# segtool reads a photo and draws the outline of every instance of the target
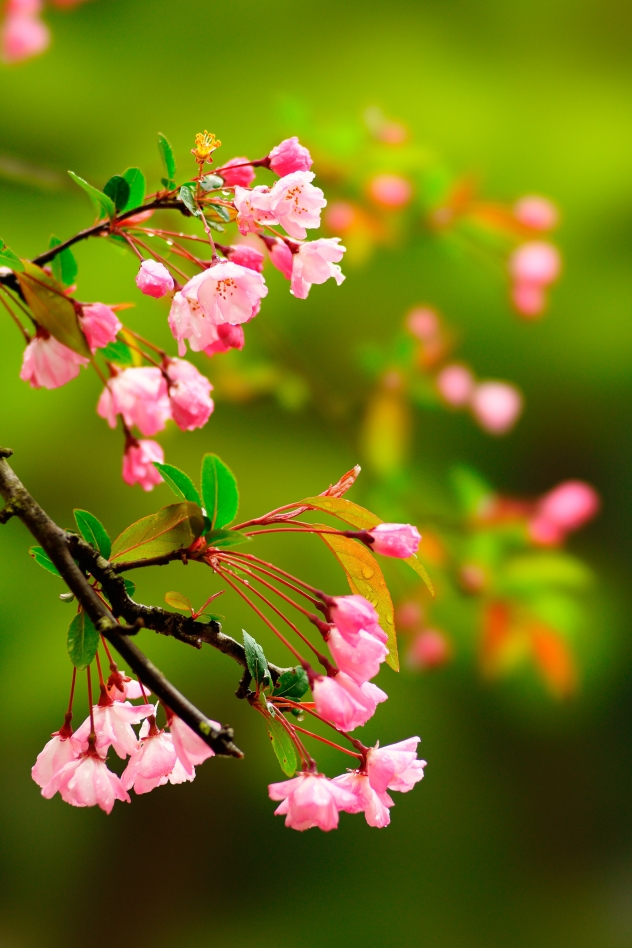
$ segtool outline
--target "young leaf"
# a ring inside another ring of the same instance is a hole
[[[212,528],[221,528],[233,521],[238,511],[239,501],[239,494],[236,480],[230,469],[221,460],[217,455],[207,454],[203,457],[201,479],[201,490],[205,508],[207,515],[211,521]]]
[[[106,216],[113,217],[115,213],[115,206],[113,201],[110,197],[87,182],[71,171],[68,171],[70,177],[87,193],[96,209],[97,213],[100,217]]]
[[[89,358],[91,353],[79,325],[73,301],[64,295],[63,287],[43,270],[28,260],[24,260],[24,272],[16,275],[24,296],[37,322],[59,341],[75,352]]]
[[[225,222],[230,222],[230,214],[227,208],[222,205],[216,204],[212,204],[208,206],[219,215],[219,217]]]
[[[182,594],[176,591],[172,591],[165,594],[165,602],[178,610],[191,613],[194,611],[190,600]]]
[[[148,558],[169,553],[179,549],[187,549],[201,534],[204,527],[204,521],[199,505],[188,502],[184,502],[165,507],[156,513],[141,519],[128,527],[113,543],[111,559],[120,562]]]
[[[242,543],[251,541],[252,537],[247,536],[237,531],[231,530],[218,529],[209,531],[206,535],[206,539],[211,546],[223,549],[242,544]]]
[[[129,597],[133,597],[135,593],[136,589],[135,583],[131,580],[125,578],[124,581],[125,589]]]
[[[158,146],[165,168],[169,182],[172,182],[175,177],[176,171],[176,164],[172,147],[167,138],[162,133],[158,133]]]
[[[129,187],[129,195],[126,204],[121,210],[126,211],[142,205],[145,195],[145,191],[146,185],[145,178],[141,170],[137,168],[129,168],[124,172],[123,177]]]
[[[18,256],[8,247],[4,241],[0,237],[0,266],[4,266],[8,267],[15,272],[20,272],[24,270],[24,265]]]
[[[88,512],[80,509],[75,509],[73,512],[80,533],[83,539],[97,549],[105,559],[109,559],[111,551],[111,540],[106,530],[101,523],[95,516]]]
[[[269,684],[271,683],[271,676],[269,670],[267,661],[262,648],[244,629],[243,632],[243,639],[248,669],[258,686]]]
[[[130,194],[130,186],[127,180],[121,175],[115,175],[108,180],[103,189],[103,193],[107,195],[114,203],[117,212],[123,211],[128,205]]]
[[[297,666],[293,669],[282,673],[279,677],[276,685],[272,693],[275,697],[286,697],[298,702],[309,689],[309,680],[306,672],[301,666]]]
[[[35,561],[37,563],[46,570],[55,575],[60,576],[59,572],[50,559],[42,547],[34,546],[29,549],[29,554]]]
[[[399,663],[395,630],[393,605],[389,591],[378,563],[366,546],[353,539],[333,534],[322,534],[321,538],[332,551],[345,570],[352,593],[362,595],[372,603],[378,614],[380,625],[388,637],[387,646],[389,653],[386,661],[395,671],[399,671]]]
[[[199,494],[192,481],[186,474],[178,468],[172,465],[153,462],[154,465],[177,497],[190,501],[201,507],[202,505]]]
[[[132,351],[123,341],[117,340],[110,343],[100,351],[106,360],[124,366],[130,366],[134,364],[134,360]]]
[[[66,248],[55,256],[51,262],[51,266],[53,275],[57,281],[67,287],[73,284],[77,275],[78,269],[76,261],[70,249]],[[63,243],[60,239],[53,235],[50,240],[49,245],[51,249]]]
[[[95,656],[99,642],[100,634],[84,611],[82,609],[74,618],[69,627],[67,637],[67,647],[69,656],[74,666],[80,671],[85,670],[91,663]]]
[[[200,184],[203,190],[206,191],[214,190],[223,186],[224,180],[219,175],[213,174],[207,174],[200,179]]]
[[[210,228],[218,232],[224,233],[225,229],[221,224],[216,221],[207,218],[207,222]]]
[[[195,216],[202,216],[202,212],[198,206],[193,191],[184,184],[180,189],[179,196],[189,211]]]
[[[270,717],[267,721],[268,733],[271,740],[273,749],[284,774],[291,778],[295,773],[298,765],[296,752],[294,744],[284,726],[277,720]]]

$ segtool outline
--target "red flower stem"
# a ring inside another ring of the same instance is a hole
[[[362,755],[349,750],[317,734],[297,725],[293,724],[292,727],[296,730],[320,741],[344,753],[362,760]]]
[[[166,351],[148,340],[135,331],[125,326],[125,333],[131,335],[137,339],[140,343],[146,346],[159,354],[163,359],[166,355]]]
[[[149,236],[155,235],[169,237],[175,237],[181,239],[186,239],[203,243],[206,247],[207,243],[207,240],[197,235],[193,235],[180,232],[174,232],[166,230],[141,227],[130,227],[129,230],[140,231],[145,233]]]
[[[91,672],[89,664],[86,669],[87,677],[87,684],[89,707],[89,713],[91,725],[91,729],[90,738],[95,737],[94,719],[93,712],[93,698],[92,693]]]
[[[7,311],[21,332],[27,344],[31,342],[31,337],[16,315],[10,307],[4,298],[4,292],[0,297],[0,301]]]
[[[293,581],[298,583],[318,597],[322,597],[323,593],[319,590],[307,583],[278,567],[274,564],[267,562],[253,554],[239,553],[232,553],[232,557],[237,557],[262,564],[266,567],[270,568]]]
[[[97,649],[95,656],[97,665],[99,680],[101,688],[104,688],[105,685],[103,677],[100,659]]]
[[[150,231],[138,228],[149,237],[157,237],[164,240],[173,252],[182,257],[194,263],[203,270],[207,267],[209,261],[205,261],[193,255],[183,247],[168,238],[157,231]],[[138,229],[132,228],[131,230],[135,231]]]
[[[131,247],[134,252],[142,262],[144,262],[144,258],[136,246],[135,240],[124,231],[118,231]]]
[[[250,569],[246,567],[238,561],[235,565],[252,577],[257,581],[275,593],[286,602],[293,606],[305,616],[311,620],[317,618],[314,614],[302,606],[270,583],[258,576]],[[222,553],[222,558],[231,558],[231,554],[223,555]]]
[[[302,596],[310,602],[317,608],[322,608],[322,603],[292,583],[275,574],[270,570],[266,569],[261,566],[250,563],[252,569],[269,576],[276,581],[293,590],[297,594]],[[232,552],[230,556],[235,559],[240,555]],[[245,568],[242,563],[238,560],[239,566],[241,569]]]
[[[257,536],[262,534],[288,532],[301,533],[313,533],[321,535],[337,535],[357,539],[359,535],[369,532],[365,530],[355,531],[346,531],[331,529],[324,529],[303,527],[299,529],[284,527],[275,527],[248,532],[245,532],[244,535],[249,536]]]
[[[304,506],[299,502],[295,502],[290,504],[279,507],[258,518],[243,522],[231,528],[236,530],[240,530],[246,527],[254,525],[270,523],[270,518],[272,518],[278,514],[296,507]]]
[[[113,660],[105,638],[102,634],[101,636],[101,640],[109,662],[110,669],[113,673],[118,671],[118,667]]]
[[[270,701],[277,705],[287,704],[294,708],[305,711],[333,729],[344,737],[361,752],[365,753],[369,750],[359,740],[354,738],[348,733],[338,728],[329,721],[323,717],[317,712],[305,704],[296,702],[284,696],[277,699],[271,696]]]

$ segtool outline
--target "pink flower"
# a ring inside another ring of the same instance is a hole
[[[405,206],[412,198],[412,186],[408,180],[399,175],[387,174],[375,175],[369,185],[369,194],[375,202],[389,208],[399,208]]]
[[[360,631],[364,630],[382,642],[387,641],[387,636],[380,627],[378,614],[372,604],[363,596],[355,594],[341,597],[334,597],[330,610],[331,619],[339,632],[349,644],[355,645],[358,640]]]
[[[423,629],[414,637],[407,655],[407,661],[410,667],[418,669],[427,669],[440,667],[448,661],[451,649],[447,638],[441,631],[433,629]]]
[[[269,152],[269,158],[270,168],[281,177],[286,176],[294,172],[306,172],[311,168],[312,160],[309,150],[300,144],[298,137],[294,136],[283,141]]]
[[[325,221],[328,228],[335,232],[346,232],[350,230],[356,222],[357,218],[357,211],[352,203],[345,201],[335,201],[329,204],[325,216]]]
[[[115,341],[117,333],[123,328],[114,311],[104,304],[100,303],[94,303],[83,307],[79,318],[79,322],[92,352],[99,348],[103,348]]]
[[[352,771],[333,779],[333,783],[353,795],[354,801],[352,805],[348,805],[343,808],[345,812],[352,813],[364,812],[366,821],[370,827],[385,828],[390,822],[389,808],[395,804],[386,791],[379,793],[371,786],[368,776],[358,771]]]
[[[409,313],[406,322],[408,330],[421,341],[426,342],[431,340],[440,334],[440,323],[437,315],[434,310],[427,307],[417,307]]]
[[[43,5],[42,0],[7,0],[4,11],[7,16],[35,16],[41,12]]]
[[[191,310],[188,300],[179,291],[175,293],[172,301],[168,318],[169,327],[175,339],[178,343],[178,353],[182,358],[186,353],[186,345],[184,340],[190,338],[192,333]]]
[[[251,164],[247,164],[248,160],[246,157],[235,157],[225,164],[224,166],[217,170],[217,174],[223,178],[226,187],[235,186],[249,187],[252,182],[255,178],[255,172]],[[237,165],[242,167],[232,167]]]
[[[514,251],[509,260],[509,270],[511,275],[516,282],[547,286],[556,280],[559,275],[561,264],[559,252],[555,246],[543,241],[533,241],[521,245]]]
[[[564,542],[565,536],[565,531],[558,525],[544,517],[540,516],[536,516],[527,522],[528,534],[533,542],[542,546],[557,546]]]
[[[42,795],[49,800],[58,790],[64,801],[78,807],[99,805],[106,813],[110,813],[116,799],[130,803],[130,798],[123,788],[120,777],[108,770],[104,759],[91,753],[87,753],[65,765],[42,790]]]
[[[131,442],[126,446],[123,458],[123,468],[122,475],[125,482],[131,486],[137,483],[146,491],[151,491],[155,485],[163,482],[163,478],[154,466],[154,462],[164,463],[164,453],[162,448],[157,442],[150,440],[140,440]]]
[[[198,765],[214,755],[214,751],[188,725],[175,715],[171,715],[168,722],[172,739],[178,758],[187,774],[194,774],[194,765]],[[221,725],[217,722],[211,721],[212,725],[220,731]]]
[[[577,480],[570,480],[561,483],[542,497],[538,505],[538,511],[539,515],[565,531],[577,530],[597,514],[600,506],[600,498],[594,488],[588,483]]]
[[[416,527],[408,524],[381,523],[368,532],[374,541],[369,548],[374,552],[389,556],[401,558],[406,558],[417,552],[421,537]]]
[[[170,273],[163,264],[153,259],[147,259],[142,262],[136,278],[136,284],[143,294],[156,298],[160,298],[174,289],[174,282]]]
[[[40,54],[47,48],[50,42],[50,32],[46,24],[36,16],[8,13],[2,28],[0,42],[3,60],[8,63],[18,62]]]
[[[541,284],[524,282],[518,282],[512,285],[511,294],[512,300],[517,311],[524,316],[532,318],[540,315],[545,310],[547,301],[545,289]]]
[[[140,723],[144,718],[154,713],[154,708],[151,704],[133,705],[128,702],[117,701],[107,706],[95,705],[93,709],[94,727],[96,738],[96,750],[104,755],[111,744],[119,757],[124,759],[135,751],[137,744],[137,739],[131,725]],[[92,726],[89,716],[73,735],[75,741],[82,745],[81,749],[85,752],[88,746],[88,741]]]
[[[243,236],[250,232],[256,232],[259,225],[267,223],[278,223],[270,205],[272,192],[270,188],[260,185],[248,190],[236,185],[234,195],[234,203],[237,210],[237,224],[240,232]]]
[[[273,243],[269,248],[270,259],[275,268],[281,272],[288,280],[292,277],[294,255],[284,240],[280,238],[275,238]]]
[[[470,370],[465,365],[453,364],[445,367],[438,375],[436,379],[437,388],[444,401],[455,407],[462,407],[468,403],[474,390],[474,378]]]
[[[39,330],[37,335],[29,342],[24,352],[20,378],[24,381],[28,381],[32,388],[44,387],[50,389],[60,387],[79,375],[80,366],[88,364],[89,360],[65,346],[52,336],[47,335]]]
[[[33,780],[43,789],[50,781],[68,762],[78,757],[81,752],[81,746],[70,736],[64,737],[57,731],[47,743],[38,756],[36,762],[31,771]]]
[[[322,190],[310,184],[315,176],[311,171],[297,171],[287,175],[276,182],[269,195],[269,207],[277,222],[283,226],[288,234],[296,239],[302,240],[306,238],[306,228],[316,228],[320,226],[320,211],[326,204]]]
[[[163,783],[174,768],[177,758],[176,750],[170,735],[161,730],[157,730],[154,725],[147,728],[148,734],[141,733],[141,740],[137,747],[131,754],[129,762],[121,778],[123,787],[127,790],[134,788],[136,795],[149,792]]]
[[[193,364],[185,360],[179,359],[171,359],[166,371],[170,381],[169,390],[169,397],[171,405],[171,412],[173,419],[180,429],[185,431],[203,427],[208,420],[214,408],[214,403],[210,396],[212,385],[205,376],[201,374]]]
[[[198,352],[215,340],[214,335],[214,327],[227,323],[234,325],[246,322],[254,316],[260,300],[267,295],[268,289],[261,274],[228,261],[222,261],[194,277],[183,287],[182,296],[189,302],[190,320],[189,338],[191,347]]]
[[[559,217],[558,210],[552,202],[543,197],[534,195],[521,198],[514,206],[514,215],[517,221],[524,226],[537,231],[549,231],[557,225]]]
[[[413,737],[399,743],[381,748],[377,746],[369,751],[367,757],[367,772],[371,786],[380,794],[388,789],[407,793],[415,784],[423,778],[426,762],[417,760],[417,747],[420,737]]]
[[[136,425],[143,435],[150,436],[164,429],[167,421],[171,418],[171,408],[166,381],[161,370],[157,367],[134,367],[123,369],[110,379],[98,402],[97,411],[100,416],[106,419],[111,428],[116,427],[116,416],[120,413],[128,427]]]
[[[270,799],[283,801],[275,811],[275,815],[286,815],[285,826],[301,831],[317,826],[325,832],[337,828],[339,821],[339,811],[349,806],[353,806],[355,802],[351,793],[320,774],[302,773],[287,781],[270,784],[268,788]]]
[[[127,699],[136,699],[144,697],[149,697],[151,693],[147,687],[143,685],[141,689],[140,682],[125,675],[125,671],[119,670],[110,675],[107,684],[107,695],[114,701],[124,701]]]
[[[322,238],[300,245],[297,253],[293,255],[293,263],[291,289],[292,294],[299,299],[306,299],[312,284],[322,284],[332,276],[339,286],[345,278],[336,262],[341,260],[346,248],[339,245],[340,238]]]
[[[522,394],[514,386],[504,382],[488,381],[478,384],[475,388],[471,401],[472,413],[479,424],[489,433],[499,435],[503,434],[510,430],[516,422],[522,410],[523,404]]]
[[[366,723],[374,715],[377,704],[386,700],[388,696],[376,686],[369,682],[359,685],[341,670],[335,677],[324,677],[316,678],[312,687],[316,710],[322,716],[340,730],[350,731]]]
[[[357,641],[354,645],[350,645],[335,626],[329,633],[327,643],[335,662],[339,669],[360,685],[374,677],[378,674],[380,665],[388,655],[388,650],[383,643],[368,632],[360,630]]]
[[[264,259],[264,254],[255,248],[245,243],[230,246],[227,252],[227,256],[230,261],[238,265],[255,271],[260,273],[263,271]]]
[[[216,354],[226,352],[233,348],[240,350],[243,348],[245,341],[244,331],[241,325],[233,325],[227,323],[216,326],[217,339],[205,347],[203,351],[210,357]]]

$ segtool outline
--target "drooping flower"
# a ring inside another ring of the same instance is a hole
[[[334,778],[332,783],[352,794],[354,800],[353,804],[344,807],[344,811],[350,813],[358,813],[363,812],[369,826],[380,828],[386,827],[390,822],[389,808],[393,806],[394,802],[386,791],[378,793],[371,785],[367,774],[355,770]]]
[[[193,364],[183,359],[171,359],[166,369],[167,375],[170,381],[169,388],[169,394],[172,418],[181,430],[190,431],[205,425],[214,409],[214,403],[210,395],[213,387],[207,378],[199,372]]]
[[[43,330],[38,330],[37,334],[28,344],[24,352],[20,378],[24,381],[28,381],[32,388],[44,387],[48,389],[52,389],[62,386],[79,375],[80,367],[88,364],[89,360],[64,345]]]
[[[134,788],[136,794],[141,794],[149,792],[165,782],[175,766],[177,758],[176,750],[170,735],[162,730],[158,730],[154,724],[145,727],[141,730],[140,741],[135,749],[131,754],[128,764],[121,777],[123,787],[127,790]]]
[[[92,352],[99,348],[103,348],[115,341],[117,333],[123,328],[114,311],[104,304],[100,303],[94,303],[83,307],[79,317],[79,322]]]
[[[268,788],[270,799],[282,801],[275,811],[275,815],[285,815],[285,826],[301,831],[316,827],[328,831],[337,828],[339,821],[339,811],[356,804],[352,794],[324,776],[319,774],[302,773],[287,781],[270,784]]]
[[[516,422],[521,413],[523,405],[522,396],[518,389],[509,383],[492,381],[487,381],[477,385],[471,399],[471,407],[473,415],[478,422],[487,432],[497,435],[503,434],[510,430]]]
[[[123,458],[123,468],[122,475],[125,482],[131,486],[138,483],[145,491],[150,491],[163,480],[159,472],[154,466],[154,462],[164,463],[164,453],[161,445],[152,440],[132,440],[126,446]]]
[[[595,516],[599,509],[600,503],[599,495],[591,485],[585,482],[577,480],[570,480],[561,483],[543,496],[538,505],[538,511],[540,515],[567,531],[578,529]]]
[[[382,555],[402,558],[406,558],[417,552],[421,537],[416,527],[408,524],[402,524],[382,523],[368,531],[374,542],[370,545],[371,550]]]
[[[210,357],[216,354],[226,352],[232,349],[242,350],[245,342],[244,331],[242,325],[233,325],[226,323],[216,327],[216,332],[217,336],[216,340],[205,347],[203,351]]]
[[[386,700],[388,696],[376,686],[369,682],[359,685],[341,670],[335,677],[317,677],[312,687],[316,710],[323,717],[341,730],[350,731],[366,723],[374,715],[377,704]]]
[[[552,229],[558,224],[559,216],[557,208],[549,199],[535,195],[529,195],[518,200],[514,206],[514,216],[518,222],[524,226],[536,231],[547,231]]]
[[[135,751],[137,744],[137,739],[131,725],[139,723],[149,715],[155,713],[152,704],[133,705],[129,702],[116,701],[108,705],[95,705],[93,709],[94,731],[96,735],[96,750],[104,756],[111,744],[120,758],[124,759]],[[87,749],[92,726],[89,716],[74,734],[75,741],[79,743],[83,752]]]
[[[19,62],[42,53],[50,45],[50,32],[45,23],[37,16],[17,12],[13,14],[9,11],[3,24],[0,39],[0,44],[3,61],[9,63]]]
[[[331,619],[340,633],[349,644],[353,645],[357,642],[360,631],[364,630],[384,643],[388,638],[379,625],[379,617],[373,605],[365,597],[355,594],[334,598],[330,608]]]
[[[202,763],[216,753],[183,721],[174,714],[169,714],[168,723],[173,742],[178,758],[187,774],[194,773],[194,766]],[[218,731],[222,728],[218,722],[211,721],[211,723]]]
[[[410,202],[412,195],[412,185],[407,179],[399,175],[389,174],[380,174],[371,179],[369,186],[369,194],[376,203],[388,208],[401,208]]]
[[[269,247],[270,260],[277,270],[281,272],[289,281],[292,277],[293,267],[293,254],[285,241],[280,238],[275,238],[273,242]]]
[[[337,263],[341,260],[346,248],[340,245],[340,238],[320,238],[313,241],[300,244],[298,253],[292,255],[292,264],[291,293],[299,299],[306,299],[312,284],[323,284],[330,278],[334,278],[338,286],[346,279]]]
[[[248,158],[244,157],[234,157],[215,172],[222,177],[226,186],[241,186],[247,189],[255,178],[255,171],[252,165],[248,164]]]
[[[475,381],[471,372],[466,366],[458,364],[452,364],[443,368],[436,378],[436,384],[440,394],[446,403],[455,407],[462,407],[468,403],[474,390]]]
[[[388,789],[401,792],[408,792],[418,782],[423,778],[426,761],[417,759],[417,747],[420,737],[412,737],[399,743],[382,747],[371,748],[367,755],[367,771],[370,784],[376,792],[381,793]]]
[[[118,669],[114,672],[112,672],[107,681],[107,695],[114,701],[123,701],[149,697],[151,693],[145,685],[141,686],[140,682],[126,675],[123,670]]]
[[[356,643],[352,645],[345,639],[338,629],[334,627],[329,633],[327,643],[338,668],[360,685],[377,675],[381,664],[388,655],[388,650],[383,643],[369,633],[363,630],[359,631]]]
[[[298,137],[294,136],[284,140],[270,151],[268,158],[271,169],[281,177],[285,176],[298,171],[310,171],[312,160],[309,150],[299,143]]]
[[[260,251],[246,243],[243,243],[230,246],[227,251],[227,258],[232,262],[238,265],[255,271],[260,273],[263,271],[264,259],[264,254]]]
[[[251,189],[244,188],[237,186],[234,193],[234,203],[237,210],[237,224],[240,232],[243,236],[250,232],[256,232],[259,225],[269,223],[279,223],[271,209],[272,190],[266,186],[259,185]]]
[[[43,789],[55,775],[70,761],[78,757],[82,751],[79,744],[70,734],[63,736],[63,728],[62,731],[55,733],[39,754],[31,772],[33,780]]]
[[[128,428],[135,425],[143,435],[150,436],[164,429],[166,423],[171,417],[171,408],[166,381],[159,367],[132,367],[121,370],[109,380],[100,397],[97,408],[98,414],[107,420],[111,428],[116,427],[116,415],[121,414]]]
[[[123,787],[120,778],[108,770],[105,759],[89,751],[78,758],[67,763],[42,790],[42,795],[50,800],[58,791],[64,801],[74,806],[81,807],[97,805],[107,813],[110,813],[117,799],[129,803],[130,797]]]
[[[137,274],[136,279],[136,284],[143,294],[150,296],[157,299],[162,297],[174,289],[174,281],[168,269],[160,262],[150,258],[143,261]]]
[[[282,225],[290,236],[303,241],[307,236],[306,229],[320,227],[320,211],[327,204],[321,189],[311,184],[315,176],[311,171],[297,171],[283,177],[274,184],[269,196],[269,208],[278,223]]]

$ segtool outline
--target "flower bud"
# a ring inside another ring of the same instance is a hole
[[[523,244],[514,251],[509,260],[509,270],[512,277],[519,283],[528,283],[543,286],[549,285],[556,280],[559,275],[561,267],[561,260],[559,252],[556,247],[549,243],[542,241],[535,241]]]
[[[238,265],[255,271],[261,273],[263,269],[264,259],[264,254],[255,248],[247,244],[243,243],[234,245],[227,250],[227,258],[232,262]]]
[[[440,394],[446,403],[454,407],[462,407],[470,401],[474,388],[475,382],[472,373],[465,365],[453,364],[445,367],[438,375],[436,379],[436,384]]]
[[[244,157],[237,157],[232,159],[221,168],[217,170],[217,174],[219,174],[224,181],[225,185],[229,187],[234,186],[249,187],[255,178],[255,172],[251,164],[247,164],[248,159]],[[233,167],[235,165],[241,167]]]
[[[408,204],[412,196],[412,187],[409,181],[401,176],[392,174],[381,174],[374,177],[369,184],[369,194],[374,201],[384,207],[394,209],[400,208]]]
[[[595,516],[599,509],[600,501],[598,494],[591,485],[579,480],[570,480],[560,484],[545,495],[540,501],[538,507],[539,515],[565,531],[578,529]]]
[[[152,259],[148,259],[143,261],[136,277],[136,284],[143,294],[156,298],[161,298],[169,292],[173,290],[174,284],[173,278],[165,266],[161,263]]]
[[[280,177],[299,171],[310,171],[312,160],[309,150],[300,144],[298,137],[294,136],[283,141],[269,152],[269,166]]]
[[[557,225],[559,218],[558,210],[552,202],[542,196],[531,195],[521,198],[514,206],[514,217],[522,225],[536,231],[549,231]]]
[[[368,534],[373,537],[373,542],[370,547],[372,551],[387,556],[402,558],[406,558],[417,552],[421,537],[416,527],[408,524],[402,524],[382,523],[372,529]]]

